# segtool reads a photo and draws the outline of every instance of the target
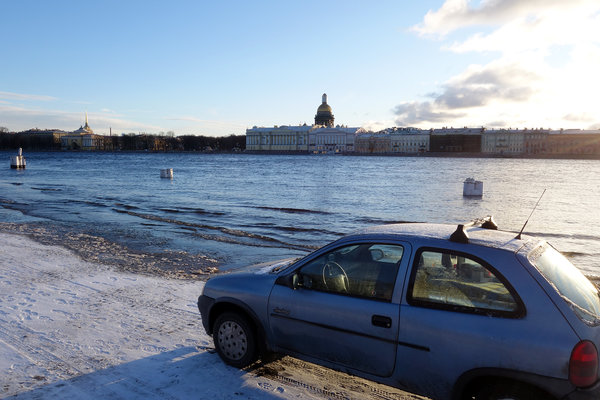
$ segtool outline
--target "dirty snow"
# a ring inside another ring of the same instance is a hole
[[[73,253],[61,247],[44,245],[22,236],[0,233],[0,398],[29,399],[39,398],[50,399],[186,399],[190,398],[231,399],[360,399],[367,398],[401,399],[418,398],[389,388],[288,357],[244,371],[224,365],[212,348],[212,338],[204,333],[196,302],[204,282],[142,275],[118,271],[109,266],[82,261]]]

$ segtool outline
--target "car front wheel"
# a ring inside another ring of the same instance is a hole
[[[257,351],[256,336],[251,325],[246,318],[236,313],[227,312],[222,314],[216,319],[213,331],[213,338],[216,350],[224,362],[235,367],[240,368],[246,367],[256,360]]]

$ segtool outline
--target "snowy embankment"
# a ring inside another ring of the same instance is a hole
[[[241,371],[224,365],[212,348],[212,339],[204,332],[196,304],[203,282],[139,275],[118,271],[106,266],[83,261],[71,252],[60,247],[43,245],[22,236],[0,233],[0,397],[59,399],[186,399],[190,398],[233,399],[258,399],[285,398],[308,399],[337,398],[414,398],[388,388],[286,357],[279,361],[247,371]]]
[[[300,389],[284,388],[269,380],[224,366],[209,350],[213,340],[203,331],[195,301],[202,288],[203,282],[177,280],[137,275],[115,271],[105,266],[84,262],[68,251],[58,247],[45,246],[20,236],[0,234],[0,397],[15,395],[19,398],[93,399],[100,398],[199,398],[239,398],[302,397]]]

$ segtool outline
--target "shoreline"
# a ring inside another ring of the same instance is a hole
[[[87,233],[71,230],[55,225],[40,223],[18,223],[0,222],[0,233],[24,236],[38,243],[45,245],[62,247],[75,253],[82,261],[114,267],[120,271],[150,276],[156,276],[179,279],[206,281],[210,275],[219,271],[219,262],[215,259],[203,254],[192,254],[182,251],[167,250],[160,252],[145,252],[132,249],[99,236],[94,236]]]
[[[61,247],[73,252],[83,261],[112,267],[120,271],[149,276],[188,280],[206,281],[212,275],[222,272],[219,261],[205,254],[192,254],[182,251],[167,250],[160,252],[146,252],[132,249],[120,244],[101,237],[82,232],[70,231],[56,225],[51,225],[51,229],[40,223],[16,223],[0,222],[0,233],[23,236],[43,245]],[[590,281],[600,289],[600,276],[592,275],[585,275]]]
[[[99,150],[70,150],[48,149],[24,149],[23,151],[29,153],[80,153],[87,154],[91,153],[96,154],[187,154],[210,155],[229,154],[234,155],[275,155],[338,156],[361,157],[389,157],[412,158],[416,157],[431,158],[465,158],[470,159],[474,158],[491,159],[556,160],[600,160],[600,154],[502,154],[475,152],[436,152],[414,153],[358,153],[354,152],[350,153],[328,154],[313,154],[306,151],[275,151],[261,150],[225,151],[205,151],[183,150],[121,150],[117,151]],[[11,152],[18,149],[0,149],[0,151]]]

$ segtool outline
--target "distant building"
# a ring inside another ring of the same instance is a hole
[[[355,137],[359,128],[353,128],[337,126],[333,127],[314,126],[309,132],[309,152],[314,153],[347,153],[354,152]]]
[[[318,153],[348,153],[354,151],[354,138],[359,128],[352,128],[344,126],[334,126],[334,118],[331,107],[327,103],[327,95],[323,94],[321,104],[318,108],[315,117],[315,124],[311,126],[305,124],[296,126],[254,127],[246,130],[246,151]]]
[[[356,152],[362,154],[383,154],[391,152],[391,135],[385,132],[379,132],[375,133],[371,132],[363,132],[357,136],[355,140],[356,148]]]
[[[57,149],[61,147],[61,138],[69,133],[58,129],[31,129],[25,131],[19,132],[19,135],[29,138],[28,142],[34,142],[32,146],[27,147],[31,147],[50,148]],[[37,146],[34,144],[36,143],[40,144]]]
[[[88,123],[87,111],[85,117],[85,125],[80,126],[78,130],[73,131],[71,134],[63,135],[61,138],[61,148],[64,150],[103,150],[105,146],[105,141],[104,136],[95,134]]]
[[[297,152],[308,152],[308,133],[312,127],[307,125],[299,126],[254,127],[246,130],[246,150],[253,151]]]
[[[370,154],[382,154],[386,153],[393,154],[416,154],[428,152],[430,137],[429,132],[418,128],[406,127],[394,127],[375,132],[368,132],[363,130],[357,135],[355,140],[357,153]]]
[[[429,131],[424,131],[420,129],[407,127],[408,128],[397,128],[392,129],[390,133],[390,149],[391,153],[411,154],[424,153],[429,151],[430,143],[430,138]]]
[[[291,152],[321,154],[345,154],[349,153],[370,154],[418,154],[431,152],[436,153],[464,153],[514,156],[525,155],[551,156],[556,155],[584,155],[594,158],[600,157],[600,130],[568,130],[552,131],[545,129],[511,129],[461,128],[446,127],[426,130],[410,127],[394,127],[375,132],[366,131],[365,129],[334,125],[334,116],[331,108],[327,102],[327,94],[323,94],[321,103],[317,109],[314,125],[255,127],[246,130],[246,150],[265,152]],[[79,130],[89,129],[86,116],[86,125]]]
[[[557,131],[550,131],[547,140],[546,154],[563,155],[587,155],[600,156],[600,130],[580,130],[576,129],[566,130],[561,129]]]
[[[544,152],[547,138],[549,131],[544,129],[528,129],[526,128],[521,130],[517,129],[486,129],[482,135],[481,152],[488,154],[510,155],[531,154],[540,154]]]
[[[546,151],[548,136],[551,130],[543,129],[529,129],[531,130],[524,129],[524,147],[523,154],[531,155],[540,154],[544,154]]]
[[[448,128],[434,129],[431,131],[430,142],[430,152],[477,153],[481,152],[481,138],[484,128]]]
[[[482,135],[481,144],[481,149],[482,153],[491,154],[504,154],[508,155],[521,154],[524,152],[525,144],[525,138],[524,131],[503,129],[491,129],[489,130],[485,130]]]

